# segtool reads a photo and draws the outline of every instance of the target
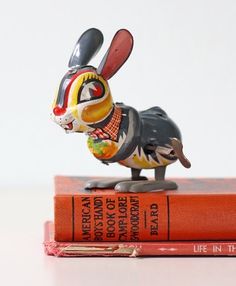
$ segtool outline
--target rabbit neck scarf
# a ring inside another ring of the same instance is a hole
[[[88,134],[88,135],[94,139],[110,140],[114,141],[118,141],[118,135],[120,127],[120,125],[122,117],[122,111],[120,107],[115,106],[114,109],[114,111],[111,120],[102,128],[97,128]]]

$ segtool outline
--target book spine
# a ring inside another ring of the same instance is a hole
[[[108,243],[105,245],[74,245],[69,243],[51,242],[44,242],[45,253],[48,255],[52,255],[60,257],[70,257],[93,256],[117,256],[128,257],[151,256],[236,256],[236,242],[224,242],[220,243],[208,242],[194,242],[196,243],[178,242],[172,243],[172,245],[159,242],[154,243],[150,244],[144,244],[140,245],[136,244],[135,245],[118,243],[117,244],[109,245]]]
[[[117,243],[116,245],[112,245],[96,246],[97,245],[76,246],[68,244],[64,245],[57,244],[53,243],[53,247],[50,247],[50,244],[46,244],[45,248],[51,251],[46,251],[47,255],[52,255],[64,257],[75,256],[119,256],[128,257],[151,256],[236,256],[236,242],[224,242],[220,243],[210,242],[204,242],[202,241],[193,243],[191,242],[175,242],[166,244],[166,243],[161,242],[141,244],[134,244],[136,245]]]
[[[124,242],[129,241],[133,242],[144,241],[211,240],[236,240],[236,195],[174,195],[167,195],[164,193],[119,193],[107,194],[96,194],[58,195],[55,196],[55,241],[79,241],[83,242],[96,241],[119,241]]]
[[[143,196],[139,194],[134,194],[122,193],[114,195],[86,195],[62,196],[55,196],[55,203],[54,207],[55,213],[55,240],[58,241],[143,241],[168,240],[168,204],[167,197],[150,193]]]

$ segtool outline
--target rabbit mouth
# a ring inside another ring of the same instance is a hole
[[[73,128],[73,124],[74,120],[62,126],[65,130],[72,130]]]

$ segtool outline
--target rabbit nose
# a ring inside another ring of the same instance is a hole
[[[55,108],[54,106],[53,113],[57,116],[63,115],[66,111],[66,108],[57,106]]]

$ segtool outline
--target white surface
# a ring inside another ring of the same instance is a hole
[[[114,164],[108,168],[92,157],[86,147],[86,138],[82,135],[67,135],[49,119],[50,106],[59,81],[66,71],[68,59],[75,43],[82,32],[91,27],[98,27],[104,32],[105,41],[102,50],[92,62],[95,66],[99,64],[115,32],[120,28],[127,28],[133,33],[135,40],[134,51],[125,65],[110,81],[111,90],[115,101],[119,101],[135,107],[139,110],[158,105],[165,109],[181,128],[184,140],[185,150],[192,162],[191,170],[184,169],[178,163],[168,168],[168,175],[173,177],[182,176],[235,176],[235,156],[236,134],[235,130],[236,78],[236,0],[204,0],[192,1],[186,0],[120,1],[48,0],[35,1],[25,0],[1,1],[0,17],[1,51],[0,55],[1,99],[0,125],[1,131],[0,156],[0,246],[0,277],[1,285],[51,285],[163,285],[235,285],[235,269],[236,263],[234,258],[159,258],[137,259],[110,258],[60,259],[44,256],[42,247],[43,231],[43,222],[52,217],[52,179],[54,174],[85,175],[99,175],[116,174],[120,176],[129,175],[129,170]],[[39,189],[41,184],[48,187]]]
[[[192,162],[192,170],[186,170],[178,163],[168,168],[167,175],[173,177],[214,176],[235,176],[235,156],[236,134],[235,129],[236,79],[236,0],[200,0],[196,1],[182,0],[139,0],[135,1],[81,0],[44,0],[36,1],[24,0],[14,1],[2,1],[0,11],[1,54],[0,52],[1,102],[0,123],[1,128],[0,163],[1,175],[0,186],[19,185],[42,183],[49,185],[54,174],[105,175],[109,173],[128,176],[130,170],[115,164],[107,167],[91,156],[86,145],[86,137],[81,134],[65,135],[63,130],[49,119],[50,108],[57,85],[66,71],[69,58],[75,43],[83,31],[91,27],[96,27],[102,30],[105,39],[103,47],[91,64],[98,66],[116,31],[124,26],[134,34],[135,43],[132,55],[122,68],[110,81],[111,90],[115,101],[123,102],[140,110],[158,105],[165,109],[181,128],[186,153]],[[147,172],[150,177],[153,172]]]
[[[1,231],[0,242],[0,267],[1,285],[8,286],[12,286],[16,285],[23,286],[66,286],[91,285],[116,286],[131,285],[138,286],[149,285],[174,286],[178,285],[183,286],[194,286],[205,285],[210,286],[235,285],[236,273],[235,275],[236,259],[231,257],[221,258],[61,258],[51,257],[44,255],[42,246],[43,234],[43,222],[52,217],[52,191],[42,188],[41,189],[31,188],[31,190],[2,191],[0,198],[1,205],[0,212]]]

